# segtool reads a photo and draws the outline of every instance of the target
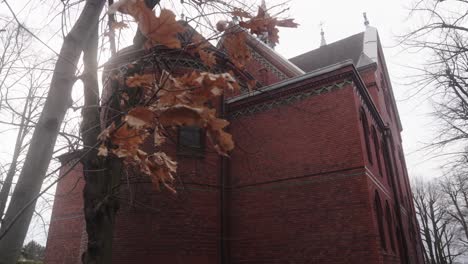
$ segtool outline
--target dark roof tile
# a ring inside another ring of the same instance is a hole
[[[359,59],[363,51],[363,45],[364,31],[344,39],[334,42],[290,59],[290,61],[306,72],[310,72],[315,70],[321,68],[347,60],[351,59],[355,65],[358,65]]]

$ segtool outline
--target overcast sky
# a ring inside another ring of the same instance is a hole
[[[403,126],[403,141],[410,177],[418,177],[431,178],[439,176],[442,172],[439,168],[441,161],[418,150],[431,140],[435,134],[435,126],[430,116],[432,108],[427,98],[416,96],[410,97],[415,88],[404,84],[409,82],[408,77],[411,73],[406,66],[413,66],[424,59],[423,54],[412,54],[397,45],[396,36],[408,32],[410,28],[414,28],[421,19],[415,18],[407,19],[410,5],[412,1],[394,0],[329,0],[325,1],[291,0],[290,4],[289,16],[295,19],[301,26],[296,29],[285,29],[280,31],[280,43],[276,50],[285,57],[289,58],[319,47],[320,41],[320,24],[323,23],[326,41],[330,43],[365,30],[362,13],[366,12],[372,26],[377,28],[384,47],[384,52],[388,66]],[[38,14],[42,12],[30,13],[29,10],[41,10],[41,1],[12,0],[10,1],[21,20],[35,29],[41,29],[39,34],[48,45],[58,50],[62,40],[56,37],[49,38],[53,35],[57,36],[54,27],[42,27],[51,21],[61,21],[57,18],[52,19],[46,10],[40,15],[31,16],[27,14]],[[44,244],[46,238],[38,231],[29,237],[35,239]],[[0,3],[0,14],[8,14],[6,6]],[[8,144],[1,144],[0,153],[9,149]],[[274,3],[280,2],[273,0]]]

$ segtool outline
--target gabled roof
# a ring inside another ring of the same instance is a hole
[[[290,61],[306,72],[309,72],[335,64],[343,61],[350,60],[357,66],[360,58],[363,54],[364,42],[364,31],[341,40],[326,45],[290,59]]]

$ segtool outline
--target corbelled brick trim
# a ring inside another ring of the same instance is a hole
[[[240,116],[246,115],[250,115],[284,105],[288,105],[305,99],[309,97],[321,95],[322,94],[331,92],[335,90],[339,90],[343,88],[347,85],[354,83],[350,80],[344,80],[344,81],[328,85],[323,86],[317,89],[312,89],[300,92],[292,95],[276,98],[275,100],[262,103],[258,104],[235,111],[230,114],[230,119],[235,119]]]

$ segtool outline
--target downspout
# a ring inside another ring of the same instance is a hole
[[[229,253],[227,236],[228,232],[228,218],[226,185],[227,179],[228,159],[224,156],[220,156],[220,170],[219,179],[220,187],[219,191],[220,211],[220,230],[219,253],[219,264],[225,264],[229,263],[229,260],[228,251]],[[219,114],[221,118],[226,118],[225,103],[226,105],[224,95],[221,96],[220,109]]]
[[[396,211],[398,224],[400,226],[399,230],[403,251],[404,252],[400,252],[400,257],[401,263],[409,264],[410,263],[409,259],[407,243],[406,237],[403,228],[403,223],[400,203],[398,195],[397,187],[397,183],[395,181],[395,177],[397,176],[394,171],[395,165],[393,157],[390,152],[391,150],[389,146],[389,138],[391,135],[391,130],[387,127],[384,133],[385,138],[384,143],[384,148],[385,146],[384,152],[386,163],[386,167],[387,165],[389,172],[388,178],[389,176],[392,183],[392,190],[396,205],[397,209]]]

